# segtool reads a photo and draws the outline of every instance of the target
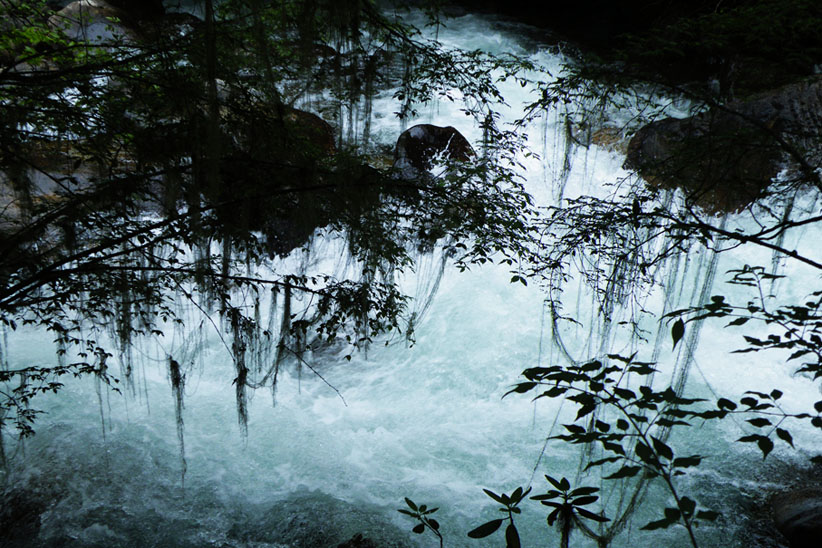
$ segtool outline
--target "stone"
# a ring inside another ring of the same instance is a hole
[[[438,158],[457,161],[466,161],[475,156],[475,152],[466,138],[452,126],[442,127],[430,124],[419,124],[408,129],[401,134],[396,143],[393,167],[405,178],[415,178],[423,173],[431,170]]]
[[[0,505],[0,545],[9,547],[20,546],[25,546],[38,536],[41,525],[41,514],[47,509],[47,501],[42,493],[20,489],[13,489],[0,495],[1,504]]]
[[[275,543],[279,545],[324,548],[408,548],[416,545],[410,537],[410,533],[398,528],[390,519],[397,511],[366,503],[351,503],[321,492],[302,489],[289,495],[277,503],[249,514],[248,522],[237,522],[228,535],[230,540],[235,540],[248,545]]]
[[[629,142],[625,167],[637,171],[652,187],[683,190],[691,203],[710,213],[739,211],[765,195],[774,178],[785,168],[794,173],[804,172],[808,174],[822,158],[822,78],[817,77],[754,96],[749,99],[715,107],[694,116],[680,119],[668,118],[653,122],[641,128]]]
[[[378,548],[377,544],[372,540],[368,538],[364,538],[362,534],[358,533],[353,537],[349,540],[343,543],[338,545],[337,548]]]
[[[785,492],[774,496],[771,501],[772,516],[777,528],[789,541],[792,548],[818,548],[822,542],[822,488],[807,488]]]
[[[606,126],[594,130],[591,134],[591,143],[600,147],[606,150],[615,152],[626,153],[628,144],[622,129],[614,127]]]
[[[334,130],[328,123],[315,114],[285,106],[264,105],[258,103],[245,110],[231,107],[233,132],[230,136],[233,147],[227,147],[221,160],[221,187],[215,192],[204,189],[207,198],[219,204],[215,212],[227,230],[251,230],[264,232],[271,254],[285,255],[306,242],[316,229],[330,223],[333,215],[324,204],[330,190],[304,191],[305,187],[317,185],[327,187],[330,181],[320,181],[325,170],[317,170],[318,166],[336,152]]]

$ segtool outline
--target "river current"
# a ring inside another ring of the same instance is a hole
[[[489,265],[461,273],[447,267],[431,305],[417,327],[415,344],[378,345],[348,361],[330,351],[311,358],[325,382],[305,370],[285,372],[279,382],[275,407],[265,389],[252,395],[247,438],[237,424],[231,362],[221,340],[206,327],[202,337],[167,336],[157,345],[139,344],[133,349],[143,371],[135,394],[128,397],[102,389],[99,397],[92,379],[69,381],[61,392],[36,402],[46,413],[38,419],[36,436],[21,443],[5,438],[9,463],[2,484],[10,500],[40,516],[39,529],[20,521],[22,546],[92,546],[291,547],[334,546],[360,533],[383,546],[435,546],[434,537],[410,533],[414,522],[398,513],[405,497],[436,508],[446,547],[501,546],[501,532],[484,540],[470,540],[465,532],[500,515],[481,488],[509,492],[521,484],[545,492],[544,473],[599,486],[598,480],[580,473],[578,448],[545,440],[573,418],[558,399],[531,402],[529,396],[502,397],[526,367],[563,362],[552,344],[542,290],[513,282],[507,265]],[[704,465],[681,481],[700,503],[723,512],[721,521],[698,530],[704,546],[753,546],[751,537],[764,519],[767,490],[802,480],[800,463],[814,447],[814,432],[794,431],[795,451],[780,446],[764,463],[757,449],[734,442],[746,429],[741,423],[693,427],[670,441],[678,448],[707,456]],[[790,365],[758,355],[729,355],[740,343],[720,325],[706,324],[700,335],[687,390],[689,395],[739,397],[744,390],[784,390],[795,409],[810,409],[820,394],[807,379],[792,376]],[[557,71],[562,52],[533,41],[531,29],[470,14],[453,20],[437,32],[444,44],[525,55]],[[558,115],[550,114],[532,128],[530,146],[541,158],[523,158],[528,189],[542,205],[552,203],[565,161],[565,134]],[[625,176],[620,153],[595,146],[573,149],[563,195],[604,194],[606,183]],[[666,493],[654,486],[629,527],[613,541],[613,546],[679,546],[688,543],[682,528],[648,532],[638,530],[668,502]],[[184,408],[186,473],[183,485],[174,410],[165,357],[170,354],[190,356]],[[54,348],[48,335],[22,330],[7,334],[9,364],[54,363]],[[455,127],[474,143],[481,141],[481,130],[453,104],[442,103],[420,107],[415,122]],[[557,546],[560,535],[544,523],[547,512],[532,502],[517,520],[524,546]],[[374,100],[374,140],[390,145],[402,130],[388,91]],[[581,356],[590,351],[591,325],[566,329],[562,338]],[[770,255],[737,257],[730,253],[718,263],[716,287],[721,286],[725,270],[742,263],[768,263]],[[502,85],[513,121],[530,91],[513,83]],[[319,240],[310,258],[321,268],[334,263],[338,244]],[[704,279],[697,256],[692,257],[684,301]],[[437,268],[433,260],[405,281],[413,294],[415,283],[424,286]],[[797,269],[786,292],[802,295],[808,275]],[[565,295],[580,311],[592,307],[583,288]],[[571,546],[592,547],[595,543],[577,533]],[[675,361],[666,339],[659,361]]]

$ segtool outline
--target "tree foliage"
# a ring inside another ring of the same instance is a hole
[[[53,12],[44,1],[2,2],[4,26],[0,75],[0,166],[4,196],[0,242],[0,311],[7,330],[32,325],[54,333],[60,365],[32,364],[3,370],[3,422],[13,420],[21,433],[29,433],[33,414],[28,404],[34,393],[59,389],[61,375],[94,374],[106,383],[133,384],[132,342],[139,337],[157,337],[184,318],[185,306],[215,317],[233,358],[240,423],[246,423],[246,388],[275,385],[281,361],[289,356],[300,362],[310,338],[362,348],[379,335],[391,332],[412,336],[407,299],[396,286],[394,274],[411,268],[419,249],[446,248],[445,254],[466,267],[498,251],[515,255],[529,201],[509,162],[518,143],[500,140],[485,155],[429,180],[409,181],[370,166],[362,153],[369,152],[370,102],[379,87],[396,88],[400,116],[418,103],[455,88],[472,99],[464,108],[502,136],[489,112],[502,100],[488,71],[501,65],[513,73],[518,62],[446,50],[400,22],[381,15],[371,2],[270,2],[239,0],[219,2],[201,2],[202,18],[184,13],[136,13],[126,8],[110,11]],[[287,266],[279,258],[308,247],[317,232],[344,235],[354,268],[345,273],[313,272]],[[336,131],[319,117],[293,105],[313,105],[338,126]],[[100,36],[79,36],[77,29],[105,29]]]

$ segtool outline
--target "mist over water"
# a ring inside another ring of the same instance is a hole
[[[57,396],[45,396],[35,404],[47,412],[38,419],[36,436],[20,443],[5,439],[9,463],[3,484],[42,512],[36,546],[335,546],[360,532],[387,545],[433,546],[435,540],[410,534],[413,523],[396,512],[405,497],[436,507],[447,547],[488,546],[500,540],[472,541],[464,533],[498,514],[482,487],[501,492],[532,484],[536,493],[546,488],[542,474],[578,478],[582,486],[598,481],[579,474],[579,455],[571,446],[544,441],[574,419],[569,404],[514,395],[501,399],[526,367],[564,362],[551,340],[551,328],[540,287],[510,283],[509,267],[489,265],[462,274],[447,267],[431,305],[418,325],[414,344],[378,342],[349,361],[334,347],[315,354],[308,360],[322,379],[306,369],[289,368],[280,375],[274,407],[268,389],[252,393],[247,438],[237,423],[231,359],[222,341],[206,321],[198,338],[170,330],[159,345],[138,342],[133,351],[141,372],[134,393],[97,392],[93,379],[71,380]],[[791,466],[815,446],[814,432],[794,431],[797,453],[777,449],[764,465],[758,450],[733,443],[745,426],[726,421],[719,425],[695,426],[672,438],[672,446],[707,456],[704,466],[682,480],[703,504],[726,512],[722,525],[700,531],[704,546],[741,546],[737,529],[747,522],[742,513],[762,503],[758,492],[791,481]],[[686,391],[691,397],[739,396],[743,390],[783,390],[793,410],[810,409],[820,394],[807,379],[791,376],[791,367],[766,355],[728,355],[743,342],[718,322],[702,327]],[[607,184],[625,175],[620,154],[596,147],[574,149],[568,159],[559,115],[552,113],[530,130],[530,147],[543,157],[524,159],[528,189],[541,204],[582,194],[608,195]],[[478,16],[464,16],[439,29],[439,38],[447,45],[529,55],[552,70],[559,68],[558,54],[539,47],[524,28]],[[573,282],[565,293],[566,307],[583,325],[561,327],[563,340],[579,360],[599,353],[590,293]],[[667,501],[667,495],[654,485],[631,527],[615,539],[613,546],[672,546],[685,544],[684,531],[638,532]],[[8,359],[12,366],[55,363],[50,335],[20,330],[8,334]],[[166,367],[168,356],[185,356],[185,480],[183,485],[172,392]],[[452,103],[420,106],[418,118],[408,122],[454,126],[476,145],[483,132]],[[559,534],[548,528],[536,505],[527,505],[517,521],[525,547],[556,545]],[[388,91],[374,99],[373,139],[390,146],[402,129]],[[672,306],[685,307],[706,277],[695,255],[679,266],[683,291]],[[744,264],[769,264],[770,258],[728,254],[719,257],[712,294],[740,291],[722,284],[726,270]],[[403,281],[411,293],[426,295],[439,267],[435,256]],[[339,249],[320,237],[311,257],[318,270],[338,268]],[[513,83],[501,86],[515,120],[530,91]],[[667,370],[657,380],[664,387],[676,359],[668,337],[660,344],[659,359]],[[796,269],[782,290],[802,295],[805,285],[794,281],[811,275]],[[631,353],[631,340],[617,333],[613,351]],[[566,165],[570,166],[562,193],[554,186]],[[649,359],[658,325],[645,326],[654,331],[642,357]],[[664,295],[658,290],[647,302],[661,310]],[[595,545],[577,534],[573,546]]]

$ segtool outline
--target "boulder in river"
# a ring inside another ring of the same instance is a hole
[[[785,492],[772,497],[771,506],[774,521],[779,531],[789,540],[791,548],[818,548],[822,542],[822,488],[808,488]]]
[[[397,141],[395,149],[394,166],[404,177],[413,178],[431,169],[439,157],[445,160],[466,161],[476,154],[467,139],[457,130],[453,126],[443,127],[430,124],[419,124],[408,129],[401,134]]]
[[[822,78],[814,78],[739,101],[717,106],[694,116],[680,119],[668,118],[653,122],[640,129],[629,142],[625,167],[636,170],[652,187],[683,190],[691,203],[710,213],[730,212],[740,210],[765,195],[774,178],[785,168],[791,173],[810,174],[822,157]]]

